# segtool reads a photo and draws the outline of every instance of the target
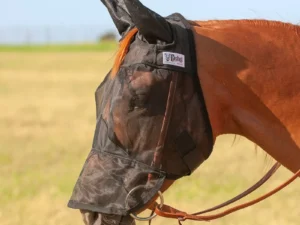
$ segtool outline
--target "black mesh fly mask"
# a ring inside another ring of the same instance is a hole
[[[189,175],[205,160],[210,156],[213,144],[212,133],[197,73],[195,46],[192,32],[188,22],[179,14],[174,14],[164,19],[171,32],[171,41],[159,39],[154,42],[149,37],[145,38],[141,28],[134,36],[124,60],[115,78],[109,73],[97,89],[95,95],[96,99],[97,119],[95,133],[91,151],[87,158],[76,184],[68,206],[72,208],[86,210],[98,213],[120,216],[127,216],[145,206],[158,192],[166,179],[177,179]],[[134,27],[132,12],[129,17],[127,4],[132,4],[139,1],[129,1],[120,5],[115,5],[110,1],[102,1],[108,8],[121,34],[125,34]],[[123,20],[119,19],[118,14],[124,13]],[[117,10],[119,6],[123,11]]]

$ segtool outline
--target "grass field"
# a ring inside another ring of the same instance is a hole
[[[29,52],[27,53],[40,52],[44,53],[47,52],[98,52],[100,51],[103,52],[111,51],[115,50],[117,46],[117,42],[111,41],[105,41],[97,44],[93,43],[89,43],[75,44],[72,45],[68,44],[46,45],[0,45],[0,52]]]
[[[67,208],[66,205],[85,159],[90,150],[95,123],[94,91],[109,69],[113,61],[114,51],[34,51],[36,52],[10,50],[6,53],[3,48],[0,54],[0,162],[0,225],[82,225],[81,217],[78,211]],[[217,204],[237,194],[251,185],[261,177],[273,163],[261,150],[255,151],[254,144],[240,137],[233,143],[233,136],[225,136],[218,139],[213,153],[210,159],[201,166],[192,176],[181,179],[165,194],[166,203],[192,212]],[[255,206],[211,223],[213,225],[298,225],[300,221],[300,182],[296,181],[277,195]],[[290,172],[282,167],[274,178],[248,199],[252,198],[266,192],[291,176]],[[155,225],[169,225],[178,223],[167,219],[159,218],[153,221]],[[188,221],[184,224],[202,224]]]

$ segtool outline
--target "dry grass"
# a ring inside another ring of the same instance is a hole
[[[113,62],[113,53],[0,53],[0,138],[0,225],[82,225],[81,218],[78,212],[66,207],[68,199],[91,145],[95,122],[94,92]],[[253,144],[242,138],[238,138],[232,147],[233,136],[220,137],[210,159],[206,162],[191,176],[179,180],[176,185],[167,192],[165,196],[167,203],[186,210],[192,212],[214,205],[237,194],[259,179],[262,174],[272,165],[272,161],[265,159],[265,155],[260,150],[256,152]],[[258,205],[210,223],[214,225],[294,225],[299,224],[300,212],[300,201],[299,180],[281,192]],[[292,175],[282,167],[272,180],[251,197],[265,192]],[[159,218],[153,224],[176,224],[176,221]],[[185,224],[199,224],[190,221]]]

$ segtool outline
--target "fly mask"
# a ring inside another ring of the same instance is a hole
[[[114,77],[109,73],[97,89],[95,93],[97,122],[91,152],[87,158],[76,184],[68,206],[72,208],[119,216],[126,216],[144,207],[158,192],[166,179],[177,179],[189,175],[210,156],[213,146],[212,133],[197,73],[196,55],[193,34],[188,22],[179,14],[172,14],[164,19],[144,6],[138,1],[116,1],[102,0],[108,9],[123,39],[135,27],[139,30],[134,34],[127,53],[119,69]]]

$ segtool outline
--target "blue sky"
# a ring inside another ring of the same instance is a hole
[[[99,0],[50,0],[46,1],[36,0],[0,0],[0,29],[15,27],[24,27],[31,28],[35,27],[52,26],[70,27],[75,26],[86,27],[98,27],[102,29],[115,29],[106,9]],[[174,12],[180,12],[189,19],[197,19],[201,20],[214,19],[228,19],[251,18],[257,18],[274,20],[278,20],[295,23],[300,23],[300,17],[299,11],[300,7],[300,0],[238,0],[169,0],[142,0],[142,2],[153,10],[164,16],[168,15]]]

